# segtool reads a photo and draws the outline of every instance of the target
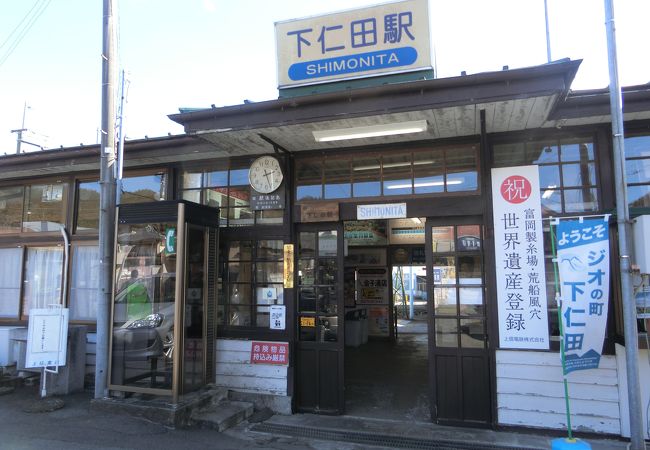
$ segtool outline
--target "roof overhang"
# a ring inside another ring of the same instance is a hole
[[[581,61],[564,60],[538,66],[440,79],[410,82],[346,91],[199,110],[168,116],[174,121],[184,126],[186,134],[196,135],[234,154],[260,154],[273,150],[273,145],[291,152],[372,145],[380,143],[419,141],[477,135],[481,132],[480,110],[485,110],[486,131],[490,133],[535,129],[545,126],[550,115],[559,102],[565,99]],[[316,142],[311,132],[335,129],[371,126],[419,120],[427,120],[427,132],[329,142]]]

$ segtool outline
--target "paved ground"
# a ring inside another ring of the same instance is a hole
[[[38,387],[23,386],[10,393],[0,396],[0,450],[17,450],[136,449],[157,450],[180,449],[255,449],[318,450],[355,450],[389,448],[376,446],[378,441],[382,446],[394,437],[403,437],[451,443],[458,442],[460,446],[420,446],[411,448],[464,449],[505,448],[550,449],[550,437],[538,435],[463,428],[442,427],[431,423],[402,422],[344,416],[316,416],[312,415],[274,416],[262,424],[272,431],[268,433],[253,432],[251,428],[259,425],[244,423],[223,433],[205,429],[172,429],[137,418],[100,411],[90,406],[91,394],[83,393],[62,397],[65,407],[51,412],[27,412],[38,400]],[[623,441],[589,439],[594,450],[621,450],[627,448]],[[317,429],[321,434],[311,434],[312,438],[281,436],[288,429],[297,429],[299,434],[308,427]],[[358,437],[360,432],[366,440],[352,439],[348,442],[315,439],[328,435],[335,440],[344,435]],[[369,435],[380,439],[367,440]]]
[[[0,396],[0,449],[5,450],[45,450],[107,449],[148,449],[152,450],[181,449],[282,449],[295,450],[312,449],[321,450],[340,449],[359,450],[367,447],[357,445],[326,441],[311,441],[287,437],[279,437],[250,432],[247,425],[242,425],[222,433],[211,430],[197,429],[175,430],[139,419],[96,411],[90,407],[90,394],[82,393],[63,397],[65,406],[61,409],[52,412],[28,413],[23,410],[38,399],[38,389],[34,387],[22,387],[11,393]]]

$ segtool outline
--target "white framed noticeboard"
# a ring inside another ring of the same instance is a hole
[[[49,308],[47,309],[31,309],[29,315],[29,319],[26,358],[25,368],[30,368],[47,367],[66,366],[67,336],[69,312],[68,308]]]

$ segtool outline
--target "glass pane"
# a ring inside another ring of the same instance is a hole
[[[259,283],[279,283],[283,282],[283,262],[257,262],[256,265],[256,281]]]
[[[414,182],[414,189],[416,194],[435,193],[444,192],[444,154],[441,150],[434,152],[420,152],[414,153],[413,160]]]
[[[100,186],[98,182],[84,182],[79,184],[78,191],[78,200],[77,211],[76,230],[77,232],[84,231],[98,231],[99,227]]]
[[[232,262],[228,264],[229,279],[228,279],[230,283],[236,282],[239,283],[246,283],[252,281],[252,262]]]
[[[228,208],[228,222],[230,226],[237,226],[254,225],[254,215],[252,210],[246,206],[242,208]]]
[[[207,173],[207,186],[228,186],[228,174],[227,170],[220,170]]]
[[[181,183],[182,189],[199,189],[203,187],[203,172],[184,172],[181,177],[183,182]]]
[[[412,194],[412,185],[411,154],[409,153],[394,155],[383,155],[383,194],[387,196],[390,195],[408,195]]]
[[[3,268],[0,272],[0,317],[5,318],[19,318],[20,289],[23,248],[2,248],[0,251],[0,259],[3,263]]]
[[[316,324],[317,318],[309,316],[300,316],[299,319],[299,339],[302,341],[316,341]]]
[[[176,280],[175,273],[176,259],[175,255],[168,255],[163,252],[166,230],[176,226],[176,222],[168,223],[119,225],[117,236],[116,277],[115,281],[116,291],[113,308],[111,384],[148,388],[171,389],[173,372],[175,293]]]
[[[477,156],[477,147],[472,147],[468,148],[457,148],[446,150],[446,168],[447,172],[446,179],[446,190],[449,192],[474,191],[478,189]]]
[[[627,158],[634,157],[650,157],[650,136],[638,136],[636,137],[626,137],[624,142],[625,148],[625,153]]]
[[[230,177],[230,181],[229,186],[249,186],[249,181],[248,177],[249,169],[247,168],[239,168],[235,169],[231,169],[229,173]]]
[[[302,259],[298,261],[298,285],[313,285],[315,282],[315,273],[314,269],[315,261],[314,259]]]
[[[324,189],[326,199],[349,198],[351,197],[351,190],[350,161],[347,159],[329,159],[325,161],[324,172],[324,178],[325,182]]]
[[[23,302],[23,315],[27,316],[31,308],[46,308],[52,304],[60,304],[62,300],[61,295],[61,288],[63,264],[63,249],[60,247],[32,247],[27,249],[27,258],[25,266]]]
[[[531,142],[526,144],[527,153],[528,157],[526,163],[540,164],[551,163],[556,163],[559,159],[559,148],[555,143],[549,142]]]
[[[637,208],[644,207],[650,207],[650,185],[643,185],[641,186],[629,186],[628,191],[629,207],[633,207]]]
[[[204,268],[205,246],[206,234],[204,229],[194,226],[190,226],[187,231],[187,260],[185,278],[184,332],[183,381],[186,393],[203,385],[205,371],[203,349],[205,286]]]
[[[319,317],[320,332],[320,336],[321,342],[336,342],[338,339],[338,318],[335,316],[331,316],[327,317]]]
[[[298,201],[303,200],[315,200],[323,198],[322,189],[322,160],[311,159],[309,160],[304,160],[296,161],[296,185],[297,193],[296,198]]]
[[[316,288],[300,288],[299,292],[298,307],[299,312],[316,312],[316,306],[317,299]]]
[[[540,187],[545,188],[560,188],[560,175],[559,166],[555,165],[548,165],[546,166],[539,166]]]
[[[0,188],[0,234],[9,233],[20,233],[21,227],[23,204],[23,187],[8,187],[6,188]]]
[[[336,259],[318,259],[318,275],[317,284],[335,284],[337,281],[338,267]]]
[[[186,191],[181,191],[180,196],[181,199],[189,201],[200,204],[201,200],[201,191],[199,190],[184,190]]]
[[[460,319],[460,334],[461,346],[465,348],[483,348],[485,345],[485,325],[483,319]]]
[[[97,300],[99,289],[99,275],[100,271],[99,252],[99,246],[75,246],[72,255],[72,265],[70,279],[70,297],[69,301],[70,315],[70,320],[96,321],[97,316]]]
[[[433,257],[433,281],[434,285],[456,285],[456,274],[455,259],[453,256],[441,257]]]
[[[565,162],[568,161],[594,161],[593,143],[569,143],[561,142],[561,161]]]
[[[439,315],[457,315],[457,310],[456,306],[457,302],[456,293],[456,288],[452,287],[448,288],[434,288],[434,314]]]
[[[227,192],[228,192],[226,187],[219,188],[209,188],[204,190],[204,203],[208,206],[215,207],[228,208],[228,197]]]
[[[23,219],[23,231],[36,232],[58,232],[65,222],[64,215],[64,200],[66,196],[67,189],[67,185],[63,183],[55,183],[53,184],[27,186],[25,193],[26,201]]]
[[[547,189],[542,192],[541,197],[542,210],[543,216],[547,216],[556,213],[562,213],[562,202],[561,191],[558,189]]]
[[[457,227],[457,251],[480,251],[481,247],[481,227],[478,225],[466,225]]]
[[[583,164],[566,164],[562,166],[563,183],[564,187],[583,186],[591,186],[595,185],[595,163],[585,163]]]
[[[648,159],[644,159],[626,160],[626,180],[628,184],[639,183],[650,183],[650,158]],[[627,151],[627,147],[625,150]]]
[[[260,240],[258,243],[258,250],[257,259],[270,260],[282,260],[284,255],[284,242],[281,240]]]
[[[154,201],[165,200],[166,174],[160,172],[159,174],[140,176],[128,177],[123,178],[122,183],[120,201],[121,204],[134,203],[138,203]]]
[[[252,299],[251,284],[235,284],[233,285],[229,285],[229,309],[230,313],[228,323],[233,326],[252,326],[251,317],[251,307]]]
[[[595,188],[590,189],[586,188],[584,189],[573,189],[564,191],[565,211],[566,213],[573,212],[594,211],[598,210],[597,191]]]
[[[299,256],[302,258],[307,257],[311,257],[315,256],[316,244],[316,233],[300,233],[299,242]]]
[[[282,224],[284,220],[284,210],[259,210],[255,212],[255,220],[257,224]]]
[[[337,255],[337,233],[336,229],[331,231],[322,231],[318,232],[318,255],[322,257],[335,256]]]
[[[455,251],[454,238],[454,226],[447,226],[443,227],[432,227],[432,248],[434,253],[449,252]]]
[[[330,287],[322,287],[318,288],[318,292],[319,312],[327,314],[337,314],[337,302],[336,287],[332,286]]]
[[[256,290],[256,305],[267,305],[284,304],[283,291],[283,284],[275,284],[257,285]],[[266,312],[269,312],[267,307]]]
[[[250,206],[250,189],[248,186],[244,187],[234,187],[230,186],[228,193],[228,197],[229,201],[228,205],[230,208],[237,207]]]
[[[458,347],[457,323],[456,319],[435,319],[435,345],[438,347]]]
[[[460,315],[484,315],[483,298],[483,288],[472,288],[460,287],[459,290]]]
[[[248,261],[252,260],[252,241],[232,241],[229,247],[228,260],[235,260]]]
[[[469,256],[465,255],[458,257],[459,267],[459,283],[462,285],[471,285],[475,284],[478,285],[482,284],[482,270],[481,257],[477,255],[475,256]]]
[[[377,196],[381,195],[381,169],[379,157],[371,157],[366,157],[356,158],[352,160],[353,192],[353,197],[364,197]]]

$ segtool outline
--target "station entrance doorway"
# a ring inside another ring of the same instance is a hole
[[[393,244],[388,239],[384,247],[358,247],[349,242],[344,271],[345,305],[345,413],[351,415],[375,418],[431,422],[428,358],[429,344],[428,331],[429,309],[424,239],[424,219],[405,219],[391,225],[387,231],[390,237],[398,236],[400,230],[405,232],[407,239],[393,238]],[[347,232],[346,237],[354,239],[354,234]]]

